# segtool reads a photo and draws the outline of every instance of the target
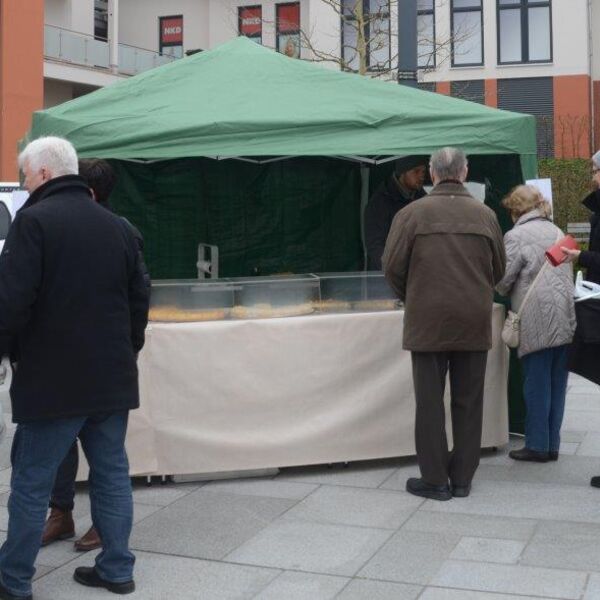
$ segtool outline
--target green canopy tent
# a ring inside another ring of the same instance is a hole
[[[497,210],[500,199],[512,186],[536,174],[536,143],[534,118],[399,85],[337,71],[279,54],[242,37],[218,47],[177,61],[45,111],[35,112],[29,139],[51,134],[66,137],[75,145],[80,156],[110,159],[119,173],[119,183],[111,200],[115,209],[137,225],[146,238],[146,258],[153,278],[195,277],[198,242],[218,245],[222,277],[257,273],[359,270],[364,262],[360,215],[370,192],[391,170],[393,157],[429,153],[445,145],[461,146],[470,157],[471,179],[486,182],[486,202]],[[497,211],[504,227],[510,226],[503,211]]]

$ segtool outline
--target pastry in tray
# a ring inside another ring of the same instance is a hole
[[[363,311],[367,312],[372,311],[381,311],[396,310],[399,308],[399,304],[398,300],[390,299],[380,299],[376,300],[364,300],[353,302],[353,309],[356,311]]]
[[[321,312],[332,313],[343,312],[347,312],[352,310],[352,304],[351,302],[332,299],[326,299],[315,304]]]
[[[231,310],[231,317],[234,319],[252,319],[269,318],[286,317],[306,315],[314,312],[314,308],[311,304],[307,303],[292,305],[274,306],[268,303],[258,303],[258,304],[247,306],[234,306]]]
[[[149,320],[156,322],[194,322],[222,320],[228,318],[229,309],[220,308],[194,309],[183,309],[173,306],[160,306],[158,307],[152,307],[149,312]]]

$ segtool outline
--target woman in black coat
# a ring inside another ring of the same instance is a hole
[[[593,382],[600,385],[600,300],[589,300],[581,303],[576,303],[578,325],[570,353],[569,370],[580,375]],[[596,189],[583,200],[582,204],[592,212],[590,219],[591,227],[588,250],[584,251],[563,249],[569,260],[574,262],[587,270],[585,280],[600,284],[600,150],[591,158],[593,183]],[[600,488],[600,475],[591,478],[591,486]]]

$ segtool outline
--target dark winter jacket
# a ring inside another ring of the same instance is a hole
[[[17,422],[78,416],[135,408],[139,406],[137,371],[135,356],[143,347],[148,308],[148,296],[136,241],[130,228],[124,220],[95,203],[82,177],[70,175],[50,180],[34,191],[12,225],[0,258],[0,340],[13,336],[19,361],[11,386],[13,420]]]
[[[582,202],[586,208],[593,212],[590,219],[591,229],[588,251],[584,251],[580,254],[579,261],[579,265],[587,269],[586,280],[596,283],[600,283],[600,190],[596,190],[588,195]]]
[[[365,211],[364,220],[365,243],[367,251],[368,270],[382,270],[382,258],[387,238],[393,219],[398,212],[414,200],[421,198],[426,195],[424,190],[417,191],[414,197],[410,198],[402,193],[398,185],[395,175],[392,175],[378,188],[370,199]]]
[[[574,339],[570,349],[569,364],[569,370],[584,377],[600,386],[600,344],[597,340],[600,335],[600,326],[598,322],[600,315],[600,300],[589,300],[576,304],[577,320],[577,327]],[[588,195],[583,201],[584,206],[593,212],[590,219],[591,227],[588,250],[580,253],[578,264],[588,270],[584,279],[600,284],[600,190],[596,190]]]

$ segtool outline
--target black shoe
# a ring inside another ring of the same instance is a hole
[[[471,489],[471,484],[463,485],[458,485],[452,484],[451,489],[453,497],[463,498],[469,496]]]
[[[26,596],[18,595],[20,596],[15,595],[10,592],[0,582],[0,600],[32,600],[32,594]]]
[[[593,476],[590,481],[590,485],[593,487],[600,488],[600,476]]]
[[[515,460],[545,463],[550,459],[548,452],[540,452],[529,449],[525,447],[519,450],[514,450],[509,452],[509,457]]]
[[[557,461],[559,457],[559,451],[549,451],[549,460],[552,461]]]
[[[92,587],[101,587],[116,594],[128,594],[135,591],[135,584],[133,580],[127,582],[117,583],[108,581],[101,578],[96,571],[94,567],[77,567],[74,572],[74,580],[85,586]]]
[[[406,485],[406,491],[414,495],[431,499],[443,501],[450,500],[452,496],[448,485],[433,485],[426,482],[420,478],[408,478]]]

